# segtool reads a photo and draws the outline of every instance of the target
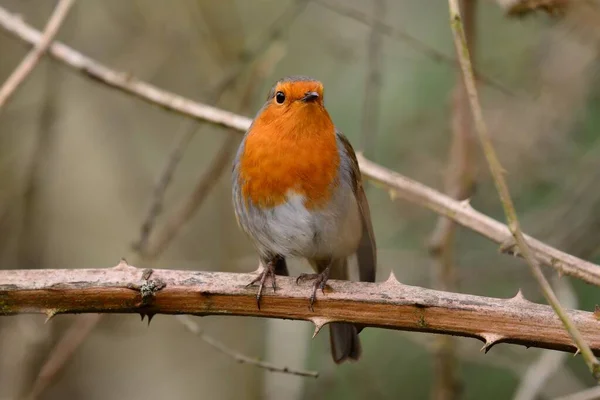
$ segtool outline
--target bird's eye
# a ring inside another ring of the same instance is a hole
[[[285,100],[285,94],[283,92],[279,91],[276,94],[276,102],[279,104],[283,104]]]

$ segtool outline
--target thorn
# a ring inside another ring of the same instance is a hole
[[[129,267],[131,267],[130,266],[126,260],[126,259],[122,257],[119,262],[115,267],[113,267],[114,269],[119,270],[125,269]]]
[[[141,318],[141,321],[144,321],[144,316],[145,318],[146,314],[142,312],[139,313],[139,314]]]
[[[148,326],[149,326],[151,321],[154,317],[157,314],[153,313],[149,313],[147,314],[148,318]]]
[[[486,341],[485,342],[484,346],[480,349],[485,353],[487,353],[494,345],[499,343],[505,337],[495,334],[481,334],[482,338]]]
[[[326,318],[320,317],[315,317],[310,319],[313,324],[315,324],[315,329],[312,338],[314,339],[316,336],[325,325],[331,322],[331,320]]]
[[[402,285],[398,280],[395,275],[393,269],[390,273],[390,275],[386,281],[383,283],[386,285],[397,286]]]
[[[56,309],[47,309],[46,312],[46,318],[44,323],[46,324],[47,323],[58,313],[58,310]]]
[[[517,257],[519,253],[516,242],[515,242],[514,238],[510,237],[507,239],[500,245],[499,250],[500,253],[513,253],[511,254]]]
[[[465,208],[473,208],[470,203],[471,199],[472,198],[467,198],[461,201],[460,200],[460,205]]]
[[[510,299],[510,301],[521,302],[525,302],[529,303],[529,300],[526,299],[523,294],[522,289],[521,291],[520,287],[516,295]]]
[[[580,354],[580,350],[581,349],[577,348],[575,353],[574,353],[573,357],[578,356],[576,355]]]

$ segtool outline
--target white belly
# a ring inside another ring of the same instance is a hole
[[[247,223],[255,238],[259,251],[280,254],[284,256],[293,256],[311,259],[347,257],[355,252],[361,237],[362,228],[360,214],[355,197],[350,188],[342,187],[337,188],[328,207],[318,210],[307,210],[304,204],[304,198],[292,192],[288,194],[286,203],[268,210],[251,210]]]

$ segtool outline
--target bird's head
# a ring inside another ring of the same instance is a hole
[[[330,117],[324,105],[323,88],[322,83],[312,78],[299,76],[290,76],[277,81],[270,91],[266,102],[259,112],[255,119],[253,129],[270,130],[278,134],[305,135],[332,134],[335,129]]]

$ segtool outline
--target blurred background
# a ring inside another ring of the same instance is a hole
[[[446,1],[392,0],[220,0],[151,1],[81,0],[75,3],[57,37],[60,41],[103,64],[180,95],[252,117],[264,101],[272,83],[285,75],[309,75],[324,82],[326,104],[335,123],[369,159],[458,198],[472,197],[472,207],[503,221],[502,209],[473,131],[455,58]],[[237,226],[231,205],[230,164],[242,135],[170,113],[79,74],[60,63],[45,57],[0,113],[0,268],[103,268],[115,265],[122,256],[138,267],[250,272],[258,266],[255,251]],[[45,325],[43,315],[0,318],[0,399],[20,399],[32,393],[43,399],[430,399],[549,399],[583,390],[594,384],[580,356],[500,344],[484,355],[478,340],[368,328],[362,333],[363,357],[357,364],[335,366],[330,357],[327,331],[312,340],[310,323],[235,317],[192,318],[202,330],[234,351],[284,366],[320,371],[318,379],[269,372],[219,353],[172,316],[157,315],[149,327],[137,315],[59,316]],[[598,79],[600,44],[600,1],[577,1],[557,16],[538,10],[519,16],[508,15],[506,6],[558,2],[464,0],[463,9],[486,116],[526,233],[581,258],[600,263],[600,83]],[[392,198],[387,191],[370,184],[368,190],[379,254],[378,280],[385,280],[392,270],[402,283],[494,297],[513,297],[520,287],[531,301],[545,302],[523,260],[500,254],[497,245],[467,230],[453,227],[422,207]],[[599,295],[598,288],[544,270],[567,307],[593,310]],[[44,0],[0,0],[0,6],[42,30],[57,1]],[[0,29],[0,81],[5,80],[31,48]],[[164,171],[180,156],[160,208],[153,207]],[[304,262],[291,262],[292,274],[308,271]],[[175,224],[175,234],[165,240],[165,230]],[[147,217],[160,211],[152,225]]]

